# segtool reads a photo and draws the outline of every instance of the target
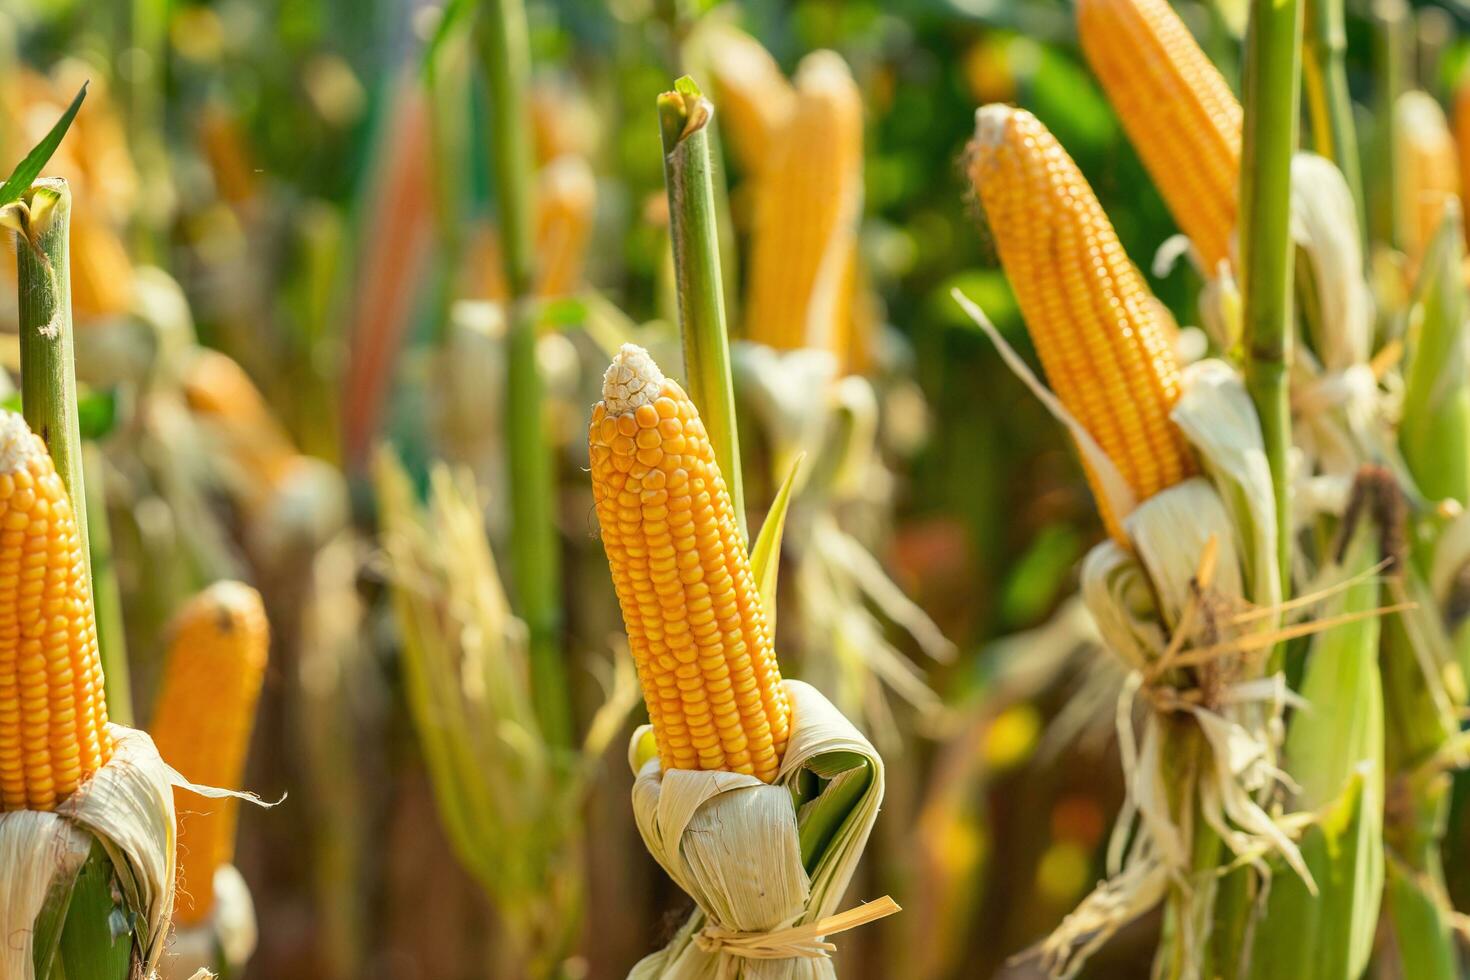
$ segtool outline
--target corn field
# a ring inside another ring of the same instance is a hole
[[[1470,976],[1470,11],[1462,0],[299,0],[10,0],[0,14],[0,505],[0,980],[1043,980],[1452,980]]]

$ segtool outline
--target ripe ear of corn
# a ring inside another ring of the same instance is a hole
[[[261,597],[252,587],[230,580],[214,584],[188,602],[174,618],[168,663],[150,731],[161,755],[186,778],[202,785],[235,788],[240,785],[268,654],[269,630]],[[213,906],[213,880],[216,869],[232,860],[239,801],[234,798],[207,799],[180,790],[175,793],[179,812],[178,861],[181,896],[174,915],[177,922],[189,926],[207,918]]]
[[[1168,317],[1122,249],[1112,227],[1083,175],[1051,133],[1029,112],[992,104],[977,113],[977,135],[970,148],[970,178],[985,210],[996,245],[1049,381],[1061,401],[1114,463],[1139,502],[1195,473],[1196,464],[1183,435],[1168,416],[1180,394],[1180,370],[1170,341]],[[1120,514],[1116,515],[1084,454],[1084,462],[1105,524],[1115,540],[1125,541]]]
[[[584,157],[564,154],[542,167],[538,180],[536,242],[539,261],[537,295],[543,298],[553,298],[569,294],[581,285],[587,247],[591,234],[596,202],[596,183],[590,167]]]
[[[1222,261],[1229,261],[1231,240],[1237,222],[1243,110],[1220,72],[1214,67],[1167,0],[1078,0],[1077,15],[1081,46],[1133,144],[1181,229],[1192,240],[1211,278]]]
[[[665,769],[742,771],[770,783],[776,776],[790,731],[790,710],[758,590],[721,473],[696,408],[680,386],[665,378],[644,349],[624,344],[605,375],[602,401],[595,407],[589,431],[592,483],[601,533],[661,759]]]
[[[71,502],[42,440],[31,432],[20,415],[0,412],[0,812],[23,809],[51,811],[109,760],[112,749],[87,565]]]
[[[775,60],[758,40],[740,31],[722,28],[712,32],[704,45],[713,81],[714,99],[719,122],[742,169],[746,174],[757,175],[769,167],[778,136],[796,110],[797,94]]]
[[[767,167],[757,182],[745,328],[748,338],[781,350],[811,347],[831,350],[845,362],[851,306],[843,297],[853,283],[850,273],[861,209],[863,134],[861,93],[844,61],[833,52],[818,51],[804,59],[796,77],[796,105],[788,121],[778,130]]]
[[[218,424],[230,442],[229,448],[246,468],[268,487],[278,485],[294,466],[298,455],[288,436],[268,406],[263,395],[242,367],[226,354],[207,348],[199,348],[188,359],[182,380],[184,396],[191,411]]]
[[[1417,262],[1424,254],[1444,218],[1446,203],[1460,193],[1457,151],[1444,111],[1436,100],[1425,92],[1415,90],[1403,93],[1396,102],[1393,118],[1394,123],[1396,196],[1406,235],[1404,246],[1410,259]]]

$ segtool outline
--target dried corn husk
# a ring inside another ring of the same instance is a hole
[[[745,933],[765,933],[819,921],[837,912],[877,816],[884,789],[884,765],[876,750],[816,689],[798,681],[786,681],[793,708],[791,737],[777,779],[771,785],[738,773],[665,770],[656,757],[641,761],[650,728],[644,725],[634,735],[629,750],[638,776],[632,793],[635,817],[647,848],[664,869],[696,902],[698,909],[666,948],[640,962],[629,975],[631,980],[796,980],[836,977],[826,955],[754,959],[711,947],[710,938],[722,929]],[[840,819],[828,841],[802,861],[821,807],[842,798]],[[817,798],[806,798],[802,785],[814,774],[826,782]]]
[[[36,980],[32,950],[33,925],[54,885],[66,886],[90,853],[94,838],[106,850],[133,936],[135,962],[141,976],[149,975],[162,956],[174,905],[176,830],[173,788],[177,786],[208,797],[233,795],[259,803],[253,796],[193,785],[169,767],[159,756],[148,734],[114,724],[110,728],[116,745],[112,760],[53,812],[15,811],[0,817],[0,933],[12,939],[0,945],[0,976],[17,980]]]

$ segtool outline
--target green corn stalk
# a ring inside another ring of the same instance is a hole
[[[679,316],[690,396],[699,409],[728,489],[742,535],[748,540],[726,322],[713,168],[708,129],[714,109],[691,78],[685,76],[676,82],[674,91],[663,93],[657,103],[663,144],[665,175],[669,203]]]
[[[1303,77],[1311,127],[1313,147],[1317,153],[1333,161],[1343,173],[1356,204],[1359,229],[1366,229],[1361,171],[1356,130],[1345,65],[1346,39],[1344,0],[1305,0],[1306,33],[1304,46]]]
[[[530,632],[533,696],[544,731],[555,744],[570,745],[572,737],[571,713],[563,664],[560,553],[555,517],[556,490],[552,457],[545,431],[543,384],[536,357],[537,339],[536,305],[533,293],[535,260],[533,240],[534,170],[527,105],[530,60],[525,9],[521,0],[484,0],[478,24],[480,61],[492,108],[493,165],[508,294],[506,432],[510,469],[516,476],[511,488],[511,544],[515,589],[520,613]]]

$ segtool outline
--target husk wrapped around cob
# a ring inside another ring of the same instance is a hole
[[[48,972],[68,913],[98,923],[117,913],[129,924],[127,941],[113,944],[121,963],[147,976],[162,956],[175,895],[175,786],[213,796],[221,793],[192,786],[165,764],[147,734],[109,723],[102,701],[102,671],[97,652],[90,586],[70,502],[44,445],[18,414],[0,413],[0,489],[9,489],[0,514],[0,568],[40,570],[46,586],[41,596],[14,588],[0,599],[0,625],[11,623],[0,640],[0,781],[7,801],[0,809],[0,866],[4,866],[4,900],[0,904],[0,932],[16,939],[0,945],[0,977],[31,980]],[[74,886],[85,865],[91,887]]]
[[[836,910],[872,827],[883,792],[883,762],[867,741],[813,688],[780,679],[765,611],[773,600],[781,513],[773,513],[749,558],[715,458],[697,411],[679,384],[665,378],[645,350],[626,344],[610,366],[590,427],[593,488],[603,537],[652,724],[638,731],[630,746],[630,762],[638,776],[633,801],[641,832],[652,854],[700,907],[668,947],[636,966],[633,977],[818,977],[834,975],[819,936],[843,924],[822,921]]]
[[[1318,888],[1292,835],[1303,818],[1269,813],[1258,800],[1279,789],[1278,740],[1286,693],[1281,679],[1268,675],[1266,657],[1275,640],[1281,589],[1273,489],[1257,416],[1238,373],[1221,361],[1204,361],[1181,370],[1159,333],[1158,307],[1121,251],[1091,191],[1052,135],[1026,112],[990,105],[979,112],[970,170],[1056,396],[1045,390],[974,305],[955,294],[1016,370],[1074,435],[1112,535],[1083,562],[1081,592],[1107,646],[1131,671],[1117,713],[1128,797],[1109,852],[1109,877],[1038,949],[1043,965],[1055,976],[1073,976],[1118,927],[1160,902],[1166,903],[1165,932],[1155,965],[1166,976],[1192,977],[1211,971],[1211,929],[1221,865],[1237,860],[1262,868],[1273,855],[1311,890]],[[1106,382],[1117,365],[1133,365],[1144,379],[1123,385]],[[1140,700],[1147,707],[1136,731],[1133,707]]]

